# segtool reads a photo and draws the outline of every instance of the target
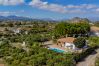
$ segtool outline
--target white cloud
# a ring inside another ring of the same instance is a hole
[[[49,4],[48,2],[44,2],[41,0],[32,0],[29,4],[30,6],[40,8],[38,9],[43,9],[56,12],[65,13],[84,13],[89,12],[86,10],[90,9],[88,10],[98,11],[99,13],[99,9],[96,8],[99,8],[97,5],[89,4],[73,5],[71,4],[70,6],[70,4],[65,6],[58,4],[51,3]],[[25,3],[25,0],[0,0],[0,5],[17,5]]]
[[[44,2],[41,0],[32,0],[29,4],[30,6],[40,8],[38,9],[43,9],[56,12],[65,13],[88,13],[88,11],[92,12],[90,11],[99,12],[99,6],[91,4],[87,4],[75,5],[70,4],[68,5],[63,5],[65,6],[58,4],[51,3],[49,4],[48,2]],[[0,0],[0,5],[17,5],[25,3],[25,0]],[[7,14],[10,12],[5,12],[3,13]],[[24,11],[25,10],[21,11],[24,12]]]
[[[82,4],[80,5],[68,5],[64,7],[67,8],[81,8],[82,10],[82,8],[86,9],[90,9],[98,7],[96,5],[88,4]]]
[[[17,15],[19,13],[24,13],[24,10],[19,10],[21,11],[0,11],[0,16],[6,16],[13,15]]]
[[[6,11],[2,12],[4,11],[0,12],[0,16],[7,16],[12,14],[12,12]]]
[[[52,11],[63,13],[86,13],[89,8],[89,10],[92,9],[96,9],[98,6],[92,4],[88,4],[74,5],[67,5],[65,6],[57,4],[51,3],[50,5],[48,2],[44,2],[41,0],[33,0],[28,4],[31,5],[33,7],[38,7],[38,8]]]
[[[99,8],[98,9],[97,7],[96,12],[99,12]]]
[[[33,1],[29,3],[29,5],[37,7],[41,9],[43,9],[53,11],[60,12],[64,13],[65,11],[65,10],[64,6],[56,4],[48,4],[48,2],[43,2],[40,0],[31,0]]]
[[[0,0],[0,5],[16,5],[24,3],[24,0]]]

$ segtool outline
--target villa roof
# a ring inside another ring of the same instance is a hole
[[[58,42],[64,42],[62,43],[66,42],[69,43],[73,43],[73,41],[77,38],[70,37],[66,37],[68,38],[64,38],[58,39]]]
[[[99,27],[93,26],[91,27],[91,31],[98,32],[99,32]]]

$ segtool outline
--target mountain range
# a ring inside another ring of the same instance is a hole
[[[32,18],[24,17],[11,15],[9,16],[0,16],[0,20],[34,20]]]
[[[46,18],[40,18],[42,19],[39,18],[35,19],[37,18],[33,19],[35,18],[24,17],[20,16],[11,15],[9,16],[0,16],[0,20],[38,20],[51,21],[57,21],[68,20],[68,19],[54,20],[56,19]],[[94,22],[95,21],[99,21],[99,17],[89,17],[88,20],[89,18],[89,20]],[[69,19],[72,21],[80,20],[82,18],[77,17],[73,17],[75,18]],[[87,18],[83,18],[86,19],[87,19]]]

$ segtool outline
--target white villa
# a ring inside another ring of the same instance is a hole
[[[69,50],[75,50],[76,48],[74,44],[73,45],[73,41],[77,38],[70,37],[66,37],[68,38],[62,38],[57,40],[57,45],[61,47],[63,47]]]
[[[93,26],[91,28],[91,36],[98,36],[99,38],[99,27]]]
[[[47,44],[47,45],[49,49],[56,49],[56,50],[59,50],[59,51],[62,50],[66,52],[82,52],[82,49],[80,49],[76,47],[75,44],[73,43],[76,38],[73,38],[73,37],[66,37],[66,38],[61,38],[57,40],[57,43],[53,44],[50,43],[50,44]],[[88,47],[87,47],[87,41],[86,41],[86,45],[83,47],[83,49],[87,49]],[[48,43],[49,43],[49,42]]]

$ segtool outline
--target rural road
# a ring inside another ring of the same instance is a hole
[[[77,64],[77,66],[96,66],[94,65],[95,63],[95,59],[98,54],[99,56],[99,49],[97,49],[96,52],[94,52],[90,55],[87,57],[82,61]]]

